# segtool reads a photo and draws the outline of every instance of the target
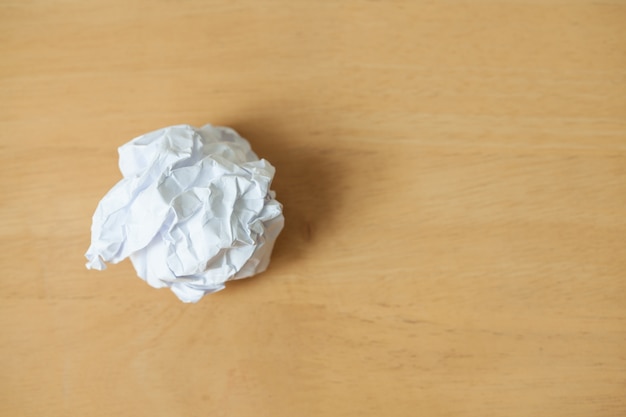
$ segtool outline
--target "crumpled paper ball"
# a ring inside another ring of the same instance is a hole
[[[268,161],[258,158],[247,141],[230,128],[207,125],[197,129],[186,124],[161,129],[138,137],[119,148],[119,167],[123,177],[100,201],[93,217],[91,245],[86,254],[88,269],[104,270],[106,262],[117,263],[129,256],[139,277],[155,288],[169,287],[183,302],[197,302],[206,294],[223,289],[226,281],[249,277],[266,270],[274,243],[284,224],[281,206],[270,187],[276,169]]]

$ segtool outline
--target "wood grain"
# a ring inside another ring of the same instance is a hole
[[[624,416],[626,408],[626,2],[581,0],[373,1],[79,1],[0,1],[0,219],[0,329],[0,414],[7,416],[415,416]],[[250,140],[255,150],[278,168],[274,187],[285,208],[286,227],[277,244],[270,269],[259,277],[235,283],[195,305],[183,305],[168,291],[148,288],[125,261],[101,273],[85,270],[83,254],[88,245],[91,213],[102,196],[118,179],[116,147],[136,136],[173,123],[232,125]]]

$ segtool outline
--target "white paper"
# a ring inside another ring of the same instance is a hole
[[[274,243],[284,224],[281,206],[270,187],[276,169],[267,161],[258,158],[247,141],[230,128],[207,125],[199,129],[188,125],[179,125],[158,130],[138,137],[119,148],[119,167],[123,177],[101,200],[93,217],[91,245],[87,252],[87,268],[101,270],[106,268],[105,262],[118,263],[129,256],[139,276],[155,288],[169,287],[183,302],[197,302],[206,294],[224,289],[225,281],[249,277],[267,269]]]

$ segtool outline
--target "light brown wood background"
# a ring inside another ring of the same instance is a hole
[[[622,416],[626,415],[626,1],[557,0],[429,1],[0,1],[0,334],[0,414],[6,416]],[[101,273],[84,269],[92,213],[102,195],[119,180],[116,147],[138,135],[174,123],[207,124],[234,126],[278,169],[274,187],[284,205],[286,227],[278,242],[270,269],[261,276],[234,284],[194,305],[181,304],[170,291],[149,288],[126,261]]]

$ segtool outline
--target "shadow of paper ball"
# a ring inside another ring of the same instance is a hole
[[[252,120],[228,124],[251,143],[252,148],[259,157],[267,159],[277,170],[272,186],[277,195],[277,200],[282,203],[285,219],[285,226],[276,242],[268,270],[258,276],[259,280],[268,280],[272,276],[293,267],[293,264],[307,257],[311,249],[317,245],[323,245],[326,237],[333,233],[336,219],[335,214],[342,201],[342,159],[346,156],[329,148],[313,146],[318,132],[288,131],[269,120]],[[257,282],[257,277],[229,282],[225,291]]]

